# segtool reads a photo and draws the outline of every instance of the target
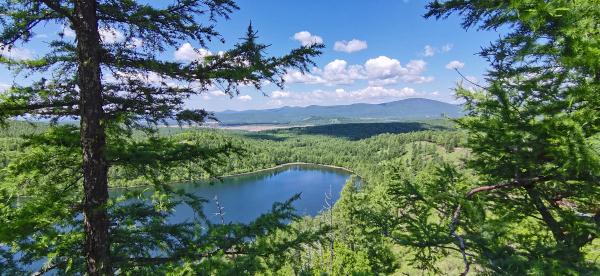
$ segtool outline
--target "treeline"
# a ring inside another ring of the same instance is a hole
[[[298,134],[297,129],[260,132],[238,132],[209,129],[192,129],[164,128],[152,135],[133,133],[135,142],[114,141],[108,144],[122,154],[136,147],[136,163],[144,164],[144,159],[154,159],[165,149],[177,145],[194,144],[199,153],[206,152],[212,159],[179,160],[163,174],[153,174],[156,180],[170,182],[176,189],[176,182],[192,181],[254,171],[292,162],[303,162],[341,166],[352,170],[361,180],[354,178],[347,183],[337,203],[316,218],[307,217],[293,223],[290,229],[281,230],[259,238],[258,242],[279,244],[305,238],[295,233],[321,233],[308,243],[281,250],[276,257],[260,258],[260,271],[276,274],[327,274],[331,275],[413,273],[426,269],[439,272],[460,273],[464,268],[460,251],[455,247],[448,228],[451,223],[452,206],[461,201],[470,184],[479,181],[477,176],[466,167],[472,153],[464,147],[467,142],[466,132],[454,130],[433,131],[429,130],[393,134],[387,133],[359,140],[346,136],[347,130],[319,135]],[[500,215],[477,202],[464,208],[473,214],[479,213],[481,221],[462,233],[489,245],[485,254],[491,254],[497,268],[478,265],[471,269],[482,272],[506,269],[513,272],[525,273],[535,267],[541,271],[564,268],[564,264],[552,266],[545,260],[532,261],[528,256],[515,250],[505,256],[505,247],[490,247],[503,244],[496,240],[481,237],[501,237],[511,240],[524,236],[546,238],[548,233],[536,226],[538,219],[531,217],[517,222],[512,226],[521,228],[516,235],[497,230],[507,226],[499,223]],[[153,185],[148,179],[117,163],[109,171],[111,186]],[[15,160],[28,160],[39,157],[39,150],[32,150],[23,140],[5,133],[3,139],[11,139],[1,153]],[[593,260],[597,258],[596,243],[582,249],[590,272],[594,270]],[[13,128],[21,128],[20,133],[33,133],[39,130],[16,122]],[[220,152],[223,147],[229,151],[215,155],[210,152]],[[63,139],[69,134],[61,131]],[[58,126],[60,130],[69,126]]]
[[[133,133],[136,140],[128,145],[151,143],[152,147],[148,147],[146,152],[137,152],[143,160],[143,154],[151,155],[159,151],[162,143],[192,143],[200,145],[206,150],[229,147],[231,152],[226,156],[221,156],[220,162],[209,164],[201,160],[183,162],[176,168],[179,172],[173,174],[172,182],[189,181],[216,178],[227,175],[250,172],[292,162],[302,162],[333,165],[349,168],[365,176],[371,172],[375,172],[380,162],[392,159],[409,152],[416,156],[423,154],[422,160],[426,159],[424,152],[450,152],[449,157],[455,159],[464,151],[455,149],[465,143],[465,135],[455,131],[418,130],[435,128],[425,123],[413,123],[419,128],[412,128],[412,123],[363,123],[359,124],[319,126],[331,130],[325,134],[314,135],[302,134],[304,130],[312,134],[314,126],[307,130],[291,129],[257,132],[238,132],[209,129],[159,128],[154,137],[138,132]],[[11,122],[6,130],[0,132],[1,152],[5,164],[17,154],[24,158],[28,153],[22,150],[26,139],[20,136],[43,132],[49,126],[45,124],[34,125],[22,122]],[[112,187],[147,185],[144,181],[117,164],[109,169]],[[363,129],[375,129],[384,134],[376,135],[366,139],[356,140],[356,137],[365,136]],[[397,124],[402,124],[403,128],[398,128]],[[128,144],[120,144],[121,149]]]
[[[455,94],[464,104],[465,116],[455,121],[460,131],[427,131],[398,134],[381,134],[387,130],[359,125],[349,128],[316,127],[249,135],[194,130],[162,135],[155,124],[175,118],[178,123],[201,123],[211,116],[206,110],[186,110],[186,100],[218,86],[232,97],[249,85],[260,89],[266,80],[284,89],[284,75],[289,69],[309,70],[325,45],[315,44],[299,47],[280,57],[266,56],[268,45],[259,43],[257,34],[250,25],[244,37],[230,51],[189,62],[159,60],[160,54],[187,41],[203,45],[206,40],[221,38],[213,24],[219,17],[226,18],[239,7],[232,1],[173,1],[172,5],[156,7],[131,1],[50,1],[37,2],[4,0],[0,6],[0,44],[8,48],[31,41],[35,28],[51,21],[74,27],[76,39],[64,40],[62,33],[52,39],[45,54],[26,61],[2,57],[0,61],[26,83],[15,83],[0,95],[0,124],[16,117],[51,119],[79,117],[82,126],[58,125],[20,139],[29,127],[21,125],[3,133],[0,179],[0,274],[18,275],[47,273],[105,275],[207,274],[230,275],[276,274],[369,274],[414,273],[416,269],[436,273],[523,275],[600,275],[600,154],[598,150],[600,131],[600,6],[597,0],[555,0],[499,1],[461,0],[429,1],[424,17],[441,19],[458,14],[464,28],[504,32],[477,54],[489,63],[483,83],[466,79],[455,87]],[[202,213],[202,198],[177,190],[173,182],[215,177],[298,161],[329,164],[351,168],[361,177],[361,185],[348,184],[337,204],[317,218],[299,221],[290,201],[273,205],[272,211],[247,224],[211,224]],[[147,41],[143,47],[130,47],[129,43],[105,44],[94,26],[119,29],[127,37]],[[129,192],[117,198],[108,198],[108,186],[149,185],[153,193]],[[191,208],[196,215],[185,223],[172,223],[167,219],[181,203]],[[154,74],[173,79],[155,84],[140,80],[140,74]],[[112,75],[115,82],[101,79],[104,71],[136,73]],[[202,14],[211,14],[209,26],[196,21]]]
[[[399,253],[400,248],[379,231],[363,231],[376,226],[360,225],[359,217],[367,219],[372,199],[385,200],[386,174],[394,162],[404,162],[410,170],[421,171],[427,167],[448,163],[459,165],[469,152],[460,146],[465,143],[465,134],[457,131],[422,131],[394,134],[382,134],[360,140],[354,140],[332,132],[327,135],[302,135],[294,131],[284,130],[254,133],[201,129],[163,128],[153,134],[133,133],[133,141],[109,140],[109,161],[112,151],[119,151],[120,158],[135,158],[135,162],[154,169],[161,166],[143,161],[157,159],[167,149],[172,149],[182,145],[193,144],[198,156],[207,155],[212,159],[173,160],[174,164],[165,167],[165,171],[159,169],[149,178],[126,166],[119,165],[119,162],[132,162],[127,160],[115,160],[109,171],[109,183],[114,186],[156,185],[153,181],[168,182],[176,189],[176,182],[191,181],[253,171],[291,162],[304,162],[333,165],[349,168],[360,177],[360,185],[356,186],[353,182],[346,185],[339,201],[330,210],[315,218],[304,218],[292,224],[291,229],[283,229],[258,239],[256,243],[284,244],[290,240],[306,240],[305,233],[320,233],[301,247],[282,248],[275,258],[261,258],[259,262],[263,263],[260,270],[278,274],[319,273],[331,273],[335,275],[360,272],[369,273],[390,273],[400,268],[406,269],[406,263]],[[34,168],[28,162],[43,163],[52,166],[52,160],[61,155],[60,160],[76,160],[80,158],[79,152],[70,150],[68,145],[77,141],[74,127],[67,125],[30,127],[19,122],[12,122],[12,129],[21,128],[20,133],[32,134],[39,133],[32,140],[14,137],[5,132],[3,139],[13,139],[6,143],[11,150],[2,149],[11,165],[7,172],[21,167]],[[35,190],[18,189],[21,196],[27,196]],[[216,272],[225,267],[208,265]],[[47,140],[53,140],[52,147],[47,146]],[[165,158],[160,165],[171,162]],[[133,157],[125,153],[136,152]],[[367,213],[357,214],[357,209]],[[221,260],[226,262],[233,261],[226,258]],[[220,151],[227,147],[227,152]]]

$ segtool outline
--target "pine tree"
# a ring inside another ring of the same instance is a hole
[[[212,87],[219,87],[230,96],[238,94],[240,85],[251,85],[260,90],[265,80],[282,87],[282,77],[288,67],[304,71],[312,63],[310,58],[320,53],[321,45],[302,46],[281,57],[265,56],[266,46],[257,42],[257,34],[250,25],[244,39],[230,50],[219,54],[207,55],[189,63],[173,61],[161,58],[161,53],[184,42],[195,42],[204,47],[212,40],[224,41],[215,28],[217,19],[226,19],[239,7],[231,0],[179,0],[159,7],[128,0],[73,0],[15,1],[0,1],[0,47],[7,50],[29,41],[46,23],[65,27],[65,32],[49,43],[49,51],[42,56],[31,60],[18,60],[4,55],[0,61],[26,80],[20,84],[14,83],[10,89],[0,96],[0,121],[22,115],[31,118],[50,118],[54,123],[64,118],[76,118],[79,122],[79,128],[59,127],[31,143],[35,148],[56,151],[57,155],[68,159],[75,172],[52,180],[62,184],[69,180],[81,184],[82,202],[78,203],[77,194],[68,197],[74,210],[80,210],[83,215],[82,230],[85,235],[82,253],[86,260],[86,270],[89,275],[110,275],[121,265],[169,263],[188,256],[180,251],[162,259],[142,258],[128,261],[114,255],[111,250],[118,242],[115,235],[120,231],[114,227],[119,218],[114,216],[135,212],[135,208],[128,211],[116,208],[112,218],[109,214],[108,175],[109,168],[119,162],[131,162],[127,166],[141,170],[143,166],[134,162],[156,165],[160,159],[172,161],[200,157],[210,160],[210,152],[195,150],[164,140],[153,141],[155,146],[165,151],[152,150],[128,141],[127,129],[134,128],[149,130],[158,123],[174,119],[181,123],[202,123],[210,114],[203,110],[185,110],[184,103],[190,96],[204,93]],[[73,257],[47,263],[44,270],[57,268],[66,271],[72,264]],[[135,151],[151,151],[146,160],[135,159]],[[105,36],[122,35],[123,39],[115,42]],[[38,161],[36,165],[49,166],[54,161],[51,157],[46,163]],[[121,151],[109,149],[110,144],[121,147]],[[32,227],[55,227],[33,223]],[[64,33],[74,31],[74,40]],[[5,217],[12,225],[20,223]],[[1,244],[11,240],[4,235]],[[65,185],[64,189],[71,189],[74,185]],[[75,251],[60,254],[79,254]],[[15,225],[5,227],[6,232]],[[23,234],[21,242],[29,235]],[[78,141],[72,139],[78,133]],[[6,264],[13,263],[7,258]]]
[[[529,273],[538,269],[546,273],[584,269],[586,265],[581,249],[598,237],[600,226],[600,185],[600,156],[593,144],[599,137],[600,123],[600,6],[597,0],[553,1],[537,0],[515,1],[450,0],[430,2],[426,17],[445,18],[455,13],[462,16],[464,28],[477,28],[481,30],[509,29],[507,33],[481,51],[480,55],[489,61],[491,67],[483,84],[461,84],[457,89],[457,96],[465,102],[467,116],[457,123],[470,134],[468,145],[473,154],[468,166],[476,172],[479,179],[454,202],[456,206],[449,224],[456,246],[465,255],[466,271],[470,270],[465,251],[478,252],[482,264],[489,260],[491,269],[523,269]],[[461,213],[461,208],[484,201],[489,228],[469,224],[481,221],[473,210]],[[518,252],[526,252],[528,261],[520,264],[502,263],[510,254],[516,261]],[[514,225],[520,225],[526,233],[514,233]],[[468,238],[465,245],[461,243],[460,231]],[[493,240],[484,241],[484,236]]]

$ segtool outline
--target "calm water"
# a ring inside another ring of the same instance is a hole
[[[301,198],[293,204],[298,214],[314,216],[324,209],[325,201],[325,194],[331,192],[332,204],[339,199],[340,192],[350,175],[347,171],[314,165],[292,165],[281,168],[245,175],[225,178],[221,181],[210,183],[190,183],[176,184],[181,188],[209,200],[204,207],[205,213],[210,220],[216,223],[221,223],[221,217],[215,214],[217,209],[214,197],[217,196],[220,204],[224,209],[225,222],[240,222],[247,223],[270,210],[274,202],[284,202],[297,193],[301,193]],[[179,206],[170,222],[181,222],[193,217],[192,211],[186,206]],[[25,267],[36,271],[43,263],[43,259]],[[116,196],[124,191],[117,189],[110,190],[111,196]],[[56,275],[54,272],[48,275]]]
[[[274,202],[284,202],[297,193],[301,193],[301,198],[293,203],[298,215],[307,215],[314,216],[325,207],[325,196],[331,192],[332,203],[338,199],[343,186],[351,174],[342,170],[313,165],[290,165],[282,168],[245,175],[225,178],[221,181],[217,181],[210,183],[190,183],[176,184],[180,188],[209,200],[204,207],[205,213],[212,222],[221,222],[220,216],[216,214],[217,210],[216,197],[224,211],[225,222],[240,222],[247,223],[270,210]],[[186,206],[180,206],[176,210],[173,222],[180,222],[193,217],[193,212]]]

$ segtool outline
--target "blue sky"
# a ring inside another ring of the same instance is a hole
[[[407,1],[360,1],[356,0],[336,1],[305,1],[241,0],[237,2],[241,9],[233,14],[231,20],[218,22],[217,28],[227,40],[225,44],[211,43],[207,49],[201,49],[200,53],[215,53],[229,48],[242,36],[251,21],[262,42],[273,45],[268,49],[269,54],[281,55],[303,43],[321,42],[326,45],[323,54],[315,59],[318,66],[309,74],[303,75],[293,71],[286,76],[287,84],[285,89],[281,90],[272,85],[265,86],[263,91],[267,96],[249,87],[243,89],[240,95],[232,99],[222,94],[215,88],[200,96],[195,96],[187,102],[188,107],[198,107],[213,111],[274,108],[288,105],[292,106],[349,104],[358,102],[379,103],[414,97],[422,97],[455,103],[452,89],[460,78],[454,70],[447,68],[459,68],[462,73],[474,81],[481,81],[487,65],[483,59],[476,55],[480,48],[499,37],[496,33],[461,29],[459,19],[453,16],[445,20],[423,19],[426,1],[411,0]],[[33,56],[44,51],[44,42],[61,30],[60,26],[49,25],[35,31],[39,36],[29,44],[14,49],[11,55]],[[164,57],[183,61],[198,58],[199,44],[182,42],[181,47],[164,52]],[[13,76],[3,67],[0,71],[0,88],[22,80]],[[107,34],[107,39],[119,39],[118,34]]]

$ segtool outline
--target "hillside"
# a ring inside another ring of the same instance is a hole
[[[315,105],[304,107],[285,107],[274,109],[218,112],[215,114],[222,124],[228,125],[241,124],[279,124],[302,123],[312,123],[316,124],[327,123],[352,122],[361,121],[383,121],[415,119],[429,119],[440,118],[444,116],[453,117],[459,117],[462,115],[460,106],[434,100],[419,98],[413,98],[380,104],[367,104],[363,103],[347,105],[327,106],[319,106]]]

